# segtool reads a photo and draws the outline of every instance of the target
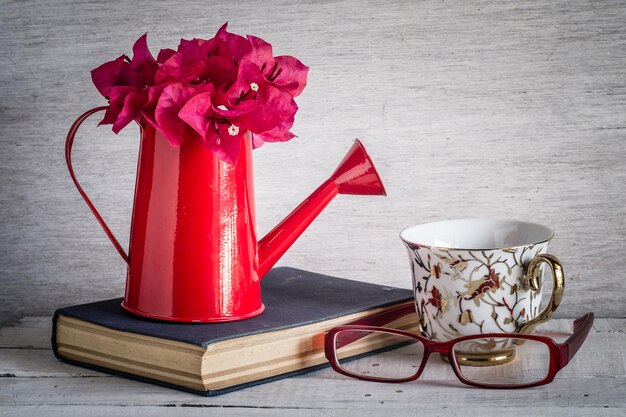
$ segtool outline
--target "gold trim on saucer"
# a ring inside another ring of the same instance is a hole
[[[462,366],[473,366],[478,367],[502,365],[510,362],[514,360],[516,356],[516,351],[514,347],[507,349],[484,353],[476,352],[455,352],[455,354],[458,364]],[[442,355],[440,356],[445,362],[449,362],[448,358]]]

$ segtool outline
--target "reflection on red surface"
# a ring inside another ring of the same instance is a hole
[[[256,264],[256,244],[253,182],[251,177],[252,169],[251,146],[242,146],[242,152],[236,164],[232,165],[223,162],[197,140],[185,140],[180,147],[173,147],[150,125],[144,127],[139,160],[134,210],[131,226],[130,262],[124,307],[133,312],[158,318],[186,321],[208,321],[243,318],[261,313],[262,307]],[[241,140],[249,142],[249,137]]]

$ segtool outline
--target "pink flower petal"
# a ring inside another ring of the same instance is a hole
[[[272,46],[268,43],[262,39],[251,35],[247,35],[247,37],[250,42],[252,46],[252,51],[248,59],[252,62],[256,64],[261,69],[265,63],[266,68],[265,69],[269,70],[268,66],[272,66],[274,64],[273,59]]]
[[[95,86],[104,97],[108,97],[110,93],[110,89],[116,84],[124,66],[126,64],[125,60],[126,56],[122,55],[116,59],[105,63],[91,71],[92,80]]]
[[[230,57],[232,61],[237,63],[243,59],[247,55],[252,51],[252,47],[248,39],[239,35],[231,33],[226,30],[228,23],[225,23],[218,31],[215,36],[215,38],[225,41],[222,43],[218,43],[218,55],[226,57]]]
[[[138,90],[130,93],[126,95],[122,109],[112,127],[112,129],[116,134],[132,121],[138,119],[141,113],[141,108],[147,100],[147,92],[144,90]]]
[[[137,87],[143,87],[152,84],[157,67],[157,63],[153,56],[150,52],[147,45],[147,34],[143,34],[136,42],[133,47],[133,57],[128,68],[128,72],[132,74],[131,79],[140,78],[141,85]]]
[[[275,57],[275,61],[278,65],[278,69],[280,72],[273,82],[288,93],[293,97],[299,96],[305,87],[309,68],[292,56],[279,56]]]
[[[121,86],[143,88],[148,85],[152,84],[157,65],[147,46],[147,35],[143,34],[135,43],[133,47],[133,56],[132,60],[123,55],[112,61],[108,62],[93,70],[91,73],[94,84],[100,93],[108,99],[111,94],[112,88]]]
[[[188,83],[193,81],[202,76],[207,67],[206,59],[213,44],[212,42],[195,39],[191,40],[186,40],[182,39],[179,45],[177,52],[169,57],[158,69],[155,76],[154,83],[157,84],[179,81]]]
[[[235,116],[231,117],[233,123],[254,133],[261,133],[273,129],[284,121],[294,116],[298,108],[294,100],[289,94],[278,89],[267,83],[259,87],[258,96],[256,99],[257,105],[250,111],[240,116]]]
[[[119,112],[119,110],[114,110],[114,109],[110,107],[106,109],[105,114],[103,118],[99,123],[98,126],[103,125],[111,124],[115,123],[116,120]]]
[[[240,138],[246,131],[239,129],[235,135],[232,134],[230,122],[225,123],[219,115],[214,112],[211,103],[211,93],[201,93],[191,98],[179,112],[179,117],[195,130],[203,139],[203,145],[215,153],[219,158],[230,163],[234,163],[238,156],[240,149]]]
[[[260,147],[265,143],[262,137],[257,134],[251,134],[252,138],[252,145],[253,149],[256,149]]]
[[[234,117],[241,116],[251,111],[257,107],[257,103],[251,100],[243,102],[237,106],[233,106],[232,110],[227,108],[222,105],[215,105],[220,102],[219,99],[223,97],[218,96],[214,98],[214,106],[213,111],[217,114],[224,117],[230,118]]]
[[[102,121],[98,124],[113,124],[113,130],[116,134],[131,121],[139,118],[141,114],[141,108],[147,99],[147,92],[134,87],[124,86],[115,86],[110,88],[110,95],[109,106]]]
[[[206,61],[206,69],[203,75],[208,80],[219,90],[222,90],[226,88],[234,82],[237,75],[237,68],[232,61],[224,57],[216,55],[211,55]]]
[[[254,63],[261,68],[265,77],[272,82],[295,97],[299,95],[306,85],[306,80],[309,68],[292,56],[283,56],[273,57],[271,45],[263,40],[248,34],[248,38],[252,45],[252,51],[246,59]]]
[[[164,89],[167,85],[161,84],[160,85],[156,85],[152,86],[148,89],[148,101],[146,104],[146,108],[155,108],[158,101]]]
[[[236,79],[225,94],[228,100],[229,106],[234,106],[246,100],[254,99],[262,88],[265,83],[265,79],[258,65],[248,60],[244,60],[239,65]],[[257,86],[257,91],[250,91],[253,83]],[[243,94],[246,97],[242,98]]]
[[[283,142],[288,141],[295,137],[293,133],[289,131],[293,124],[295,119],[292,115],[292,117],[283,122],[282,124],[268,131],[253,135],[253,144],[254,148],[261,146],[263,142]]]
[[[163,63],[168,59],[174,54],[177,52],[173,49],[167,48],[164,49],[161,49],[157,57],[157,63],[161,64],[162,63]]]
[[[158,127],[171,144],[175,145],[179,145],[185,137],[188,126],[184,121],[179,118],[178,114],[190,98],[196,95],[207,91],[213,88],[209,85],[202,85],[192,86],[181,83],[174,83],[166,86],[163,90],[159,98],[154,114],[154,119]]]
[[[223,94],[216,97],[216,104],[222,104],[224,108],[216,106],[216,113],[228,117],[237,125],[253,132],[259,132],[271,129],[278,123],[281,116],[280,112],[266,112],[262,111],[259,107],[268,105],[267,99],[272,96],[272,90],[276,90],[267,83],[257,65],[247,60],[243,60],[240,65],[237,78],[229,90]],[[252,120],[254,116],[251,117],[245,116],[253,112],[255,116],[262,115],[263,119]],[[285,99],[290,100],[290,97],[284,96]]]
[[[219,158],[228,163],[234,164],[236,162],[240,152],[241,137],[245,134],[245,131],[240,130],[238,134],[234,135],[231,135],[228,130],[230,126],[227,124],[218,124],[217,134],[213,142],[207,144],[208,146]]]
[[[133,46],[133,57],[131,61],[131,67],[136,67],[141,65],[145,63],[154,63],[156,62],[147,45],[147,32],[137,40]]]
[[[158,128],[154,115],[155,109],[161,94],[166,85],[160,84],[148,88],[148,99],[141,111],[143,116],[156,128]]]
[[[212,109],[211,92],[198,94],[188,100],[178,113],[179,118],[185,122],[197,132],[204,139],[210,129],[214,135],[213,123],[215,115]]]

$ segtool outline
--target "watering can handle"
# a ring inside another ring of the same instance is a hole
[[[129,257],[111,231],[79,183],[75,175],[72,164],[71,157],[72,148],[76,133],[81,124],[90,116],[95,113],[108,109],[108,106],[102,106],[91,109],[84,113],[74,122],[69,131],[66,139],[65,150],[65,156],[69,172],[72,179],[79,192],[103,229],[118,252],[127,264],[129,264]]]

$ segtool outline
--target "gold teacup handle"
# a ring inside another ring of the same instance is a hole
[[[539,291],[541,287],[541,264],[545,263],[549,265],[551,269],[553,277],[553,291],[549,302],[545,309],[533,319],[526,323],[519,326],[516,330],[517,333],[531,333],[536,326],[547,321],[551,318],[553,313],[558,307],[562,299],[564,291],[564,277],[562,265],[559,260],[555,256],[548,254],[543,254],[535,257],[529,262],[524,281],[526,290]]]

